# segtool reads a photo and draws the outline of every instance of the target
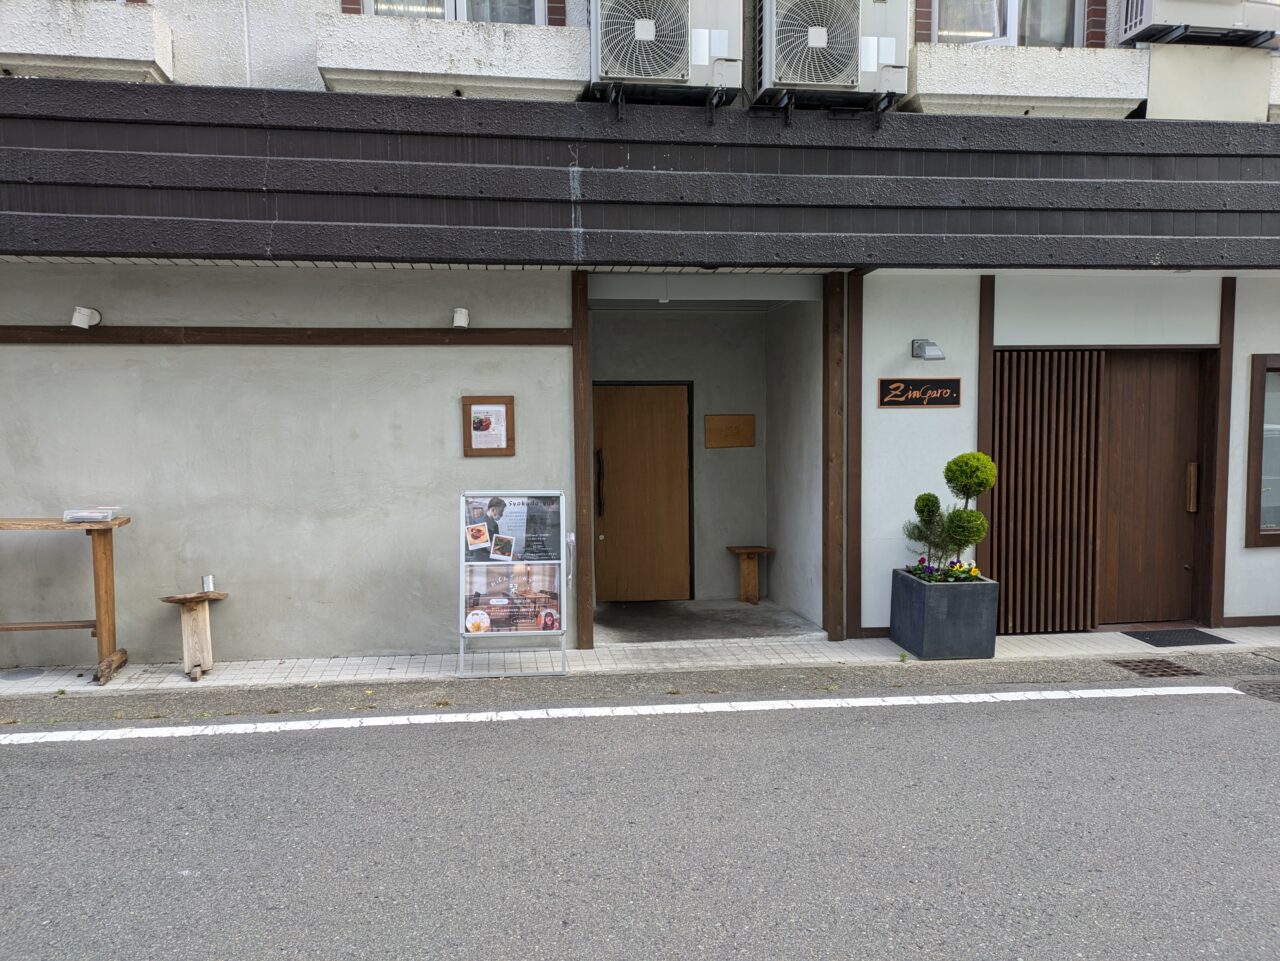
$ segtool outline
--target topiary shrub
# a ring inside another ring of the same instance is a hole
[[[932,581],[978,580],[981,573],[975,564],[962,564],[959,556],[986,538],[989,522],[981,512],[970,507],[970,503],[994,487],[998,470],[990,457],[980,452],[960,454],[948,462],[944,469],[944,478],[951,493],[964,501],[964,505],[943,510],[939,498],[930,492],[919,495],[914,504],[916,519],[904,524],[904,534],[920,557],[916,565],[908,565],[907,570],[922,579]]]
[[[980,452],[971,452],[956,456],[944,466],[944,479],[951,493],[956,497],[965,500],[964,508],[968,508],[970,502],[993,488],[997,478],[997,469],[990,457]]]

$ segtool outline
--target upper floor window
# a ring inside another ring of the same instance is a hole
[[[366,11],[371,7],[373,13],[380,15],[525,24],[546,24],[546,0],[367,0]]]
[[[1246,514],[1246,547],[1280,546],[1280,354],[1254,355],[1251,373],[1248,448],[1248,466]]]
[[[934,40],[939,43],[1068,47],[1082,45],[1084,0],[935,0]]]

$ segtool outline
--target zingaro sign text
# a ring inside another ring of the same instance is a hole
[[[880,378],[878,382],[879,388],[879,408],[902,407],[959,407],[961,403],[961,378],[945,378],[932,380],[899,378]]]

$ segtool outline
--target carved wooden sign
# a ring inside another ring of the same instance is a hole
[[[926,407],[955,408],[961,406],[961,378],[922,379],[900,378],[878,378],[878,404],[879,408]]]
[[[755,415],[704,415],[705,447],[709,449],[724,448],[755,447]]]

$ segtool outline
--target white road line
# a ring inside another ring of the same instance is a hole
[[[627,705],[607,707],[573,707],[462,713],[450,713],[184,726],[21,732],[0,735],[0,746],[42,743],[171,738],[239,734],[285,733],[324,730],[433,724],[480,723],[602,717],[628,717],[706,713],[740,712],[988,703],[997,704],[1035,700],[1059,700],[1214,694],[1240,694],[1235,688],[1223,686],[1172,686],[1168,687],[1025,691],[960,694],[915,695],[788,700]]]

